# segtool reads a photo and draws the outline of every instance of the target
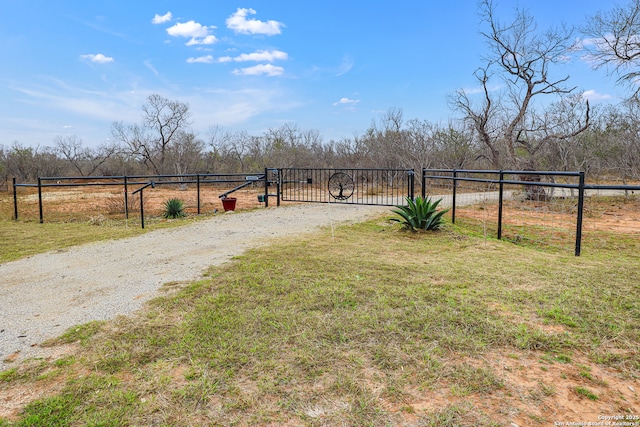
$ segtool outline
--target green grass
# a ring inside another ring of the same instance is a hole
[[[46,222],[42,224],[32,221],[25,221],[0,220],[0,239],[3,243],[0,247],[0,263],[19,259],[45,252],[55,250],[59,251],[70,247],[87,243],[135,236],[161,228],[176,227],[191,223],[204,217],[188,217],[179,222],[161,220],[157,218],[145,218],[145,229],[141,229],[139,219],[135,220],[107,220],[97,225],[89,221],[79,222]]]
[[[490,362],[498,353],[515,362],[531,353],[557,381],[592,381],[588,364],[610,366],[629,379],[640,376],[640,266],[635,256],[640,243],[577,258],[570,253],[553,253],[474,235],[459,227],[418,235],[406,232],[382,219],[316,234],[309,238],[278,241],[268,248],[256,249],[219,268],[212,269],[207,278],[171,295],[157,299],[136,316],[74,327],[59,339],[60,343],[79,342],[78,353],[47,363],[19,365],[0,376],[0,391],[27,384],[44,387],[56,380],[64,386],[27,405],[17,419],[0,421],[0,425],[27,426],[50,420],[48,425],[315,425],[399,425],[409,417],[423,425],[445,426],[504,425],[505,412],[550,406],[560,385],[539,381],[524,395],[505,377],[504,368]],[[608,399],[607,393],[589,391],[576,382],[572,391],[588,399]],[[419,403],[441,396],[442,405],[421,410]],[[488,396],[500,403],[496,409],[482,406]],[[542,410],[527,417],[534,420],[546,415]],[[523,405],[521,395],[531,396]]]

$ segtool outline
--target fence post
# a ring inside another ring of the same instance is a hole
[[[452,208],[451,213],[452,211],[452,224],[455,224],[456,197],[457,181],[457,171],[455,168],[453,171],[453,185],[452,204]]]
[[[140,192],[140,203],[141,221],[141,228],[143,229],[145,228],[144,221],[144,215],[143,196],[143,189],[141,189]]]
[[[12,182],[13,180],[13,191],[14,211],[14,220],[17,221],[18,219],[18,209],[17,198],[17,194],[16,189],[17,191],[16,181],[16,177],[13,177]]]
[[[415,188],[415,173],[414,169],[411,169],[409,172],[409,186],[410,196],[412,200],[414,200]]]
[[[585,184],[585,173],[580,171],[579,179],[578,198],[576,234],[575,251],[575,256],[580,256],[581,252],[582,223],[583,223],[584,196],[585,190],[584,188]]]
[[[39,209],[39,221],[41,225],[43,222],[43,213],[42,194],[42,188],[41,177],[38,177],[38,189]]]
[[[18,193],[16,193],[17,188],[16,183],[16,178],[14,175],[13,180],[13,218],[16,222],[18,219]]]
[[[197,214],[200,215],[201,211],[200,192],[200,175],[198,172],[197,177]]]
[[[499,178],[499,199],[498,222],[498,227],[497,236],[498,240],[501,240],[502,234],[502,226],[503,204],[503,196],[504,182],[503,184],[504,176],[504,172],[500,169]]]
[[[423,199],[427,198],[426,197],[426,172],[425,168],[422,168],[421,189],[421,194]]]
[[[265,207],[268,207],[269,191],[269,187],[268,189],[269,183],[269,177],[268,172],[269,174],[269,168],[265,167],[264,174],[264,182],[265,180],[264,187],[264,197]]]
[[[125,213],[125,219],[129,220],[128,201],[128,183],[127,176],[124,176],[124,193]]]

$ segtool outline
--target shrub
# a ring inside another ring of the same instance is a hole
[[[174,198],[175,199],[170,199],[165,202],[164,209],[163,218],[178,218],[186,216],[184,209],[183,203],[180,199]]]
[[[433,202],[429,197],[425,198],[418,196],[414,200],[407,196],[407,206],[398,206],[392,211],[400,216],[400,218],[392,218],[393,221],[401,222],[405,227],[413,231],[420,230],[436,230],[442,227],[444,220],[443,215],[450,209],[440,210],[436,209],[442,199]]]

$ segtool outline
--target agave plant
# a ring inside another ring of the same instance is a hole
[[[180,199],[174,198],[175,199],[170,199],[165,202],[163,216],[165,218],[178,218],[186,216],[184,210],[183,203]]]
[[[443,215],[450,209],[438,210],[437,206],[443,199],[439,199],[433,202],[430,197],[424,198],[419,196],[414,199],[407,197],[407,206],[398,206],[392,211],[400,216],[400,218],[392,218],[393,221],[401,222],[407,228],[413,231],[420,230],[436,230],[442,227],[444,220]]]

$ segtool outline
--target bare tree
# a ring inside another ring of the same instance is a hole
[[[473,140],[470,130],[452,123],[445,128],[436,128],[433,137],[433,150],[429,157],[431,157],[430,164],[424,163],[426,167],[453,168],[461,169],[468,168],[479,155],[477,147]]]
[[[186,132],[189,125],[190,113],[188,104],[177,101],[173,101],[156,94],[152,94],[147,98],[147,102],[142,106],[143,116],[142,125],[130,125],[126,126],[121,122],[112,124],[112,137],[117,141],[125,144],[130,154],[137,157],[157,174],[166,172],[166,158],[171,145],[178,142],[181,130]]]
[[[167,151],[171,144],[178,135],[178,132],[183,130],[189,125],[190,113],[188,104],[167,99],[157,94],[152,94],[147,99],[147,103],[142,107],[143,113],[143,123],[153,134],[151,141],[154,151],[159,152],[159,167],[156,172],[160,172],[164,165]]]
[[[175,174],[189,174],[198,172],[199,166],[202,162],[204,156],[202,156],[205,144],[202,140],[197,138],[196,135],[190,132],[181,132],[176,135],[177,141],[167,153],[167,158],[171,159],[174,169]]]
[[[138,124],[134,124],[126,125],[122,122],[113,122],[111,129],[111,135],[113,140],[124,145],[126,154],[145,165],[147,169],[151,169],[158,173],[159,169],[156,159],[156,154],[152,146],[151,139],[146,129]]]
[[[618,82],[629,85],[633,88],[633,95],[637,96],[640,91],[637,81],[640,73],[640,0],[630,0],[628,4],[621,6],[617,6],[608,11],[600,12],[590,18],[583,31],[589,38],[583,42],[583,46],[590,54],[595,68],[606,67],[611,73],[619,76]]]
[[[54,138],[54,145],[56,152],[63,156],[77,171],[82,176],[84,177],[83,164],[89,157],[89,153],[82,145],[82,139],[74,135],[65,136],[59,135]]]
[[[94,150],[83,146],[82,139],[75,135],[64,136],[60,135],[54,138],[54,145],[56,153],[66,159],[81,176],[92,175],[113,155],[120,150],[117,144],[103,144]]]
[[[218,127],[210,128],[209,145],[212,147],[214,155],[219,159],[219,172],[240,172],[246,170],[246,164],[248,159],[252,137],[245,131],[237,131],[235,132],[224,130]]]
[[[470,94],[463,90],[457,91],[451,100],[454,107],[463,113],[465,118],[474,127],[480,141],[488,150],[491,167],[536,168],[536,156],[540,143],[534,140],[546,125],[543,115],[538,114],[534,107],[534,100],[544,95],[559,96],[570,94],[575,88],[565,86],[570,76],[555,78],[551,77],[551,69],[553,65],[564,61],[570,50],[572,32],[566,28],[552,29],[541,33],[537,31],[533,17],[525,11],[517,9],[514,20],[506,24],[500,23],[495,15],[494,3],[490,0],[481,0],[483,21],[489,29],[482,34],[487,41],[489,49],[485,67],[478,69],[475,75],[481,87],[482,99],[478,106],[473,102]],[[587,113],[576,132],[584,131],[588,126],[588,104]],[[494,75],[501,78],[505,89],[499,90],[493,79]]]

